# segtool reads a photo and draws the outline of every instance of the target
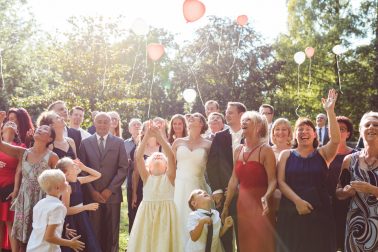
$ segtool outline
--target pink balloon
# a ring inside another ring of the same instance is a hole
[[[152,61],[156,61],[160,59],[164,53],[164,46],[160,44],[156,43],[152,43],[147,46],[147,52],[149,57]]]
[[[206,9],[204,4],[201,2],[197,0],[185,0],[184,4],[183,5],[183,10],[184,18],[185,18],[187,22],[193,22],[201,18],[204,14]]]
[[[312,47],[308,47],[305,49],[305,53],[308,58],[314,57],[313,56],[315,52],[315,49]]]
[[[241,26],[242,26],[246,25],[248,21],[248,17],[245,15],[241,15],[237,17],[237,23]]]

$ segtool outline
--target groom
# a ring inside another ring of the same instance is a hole
[[[244,104],[237,102],[229,102],[226,111],[225,119],[230,128],[220,132],[216,133],[211,146],[208,158],[207,167],[207,175],[209,180],[217,210],[221,213],[223,209],[224,195],[227,189],[228,183],[232,174],[233,168],[233,154],[238,145],[242,143],[242,132],[240,118],[246,110],[246,106]],[[233,234],[232,229],[229,229],[222,238],[222,241],[225,251],[229,252],[233,251],[232,241],[233,239]],[[236,204],[237,197],[234,197],[233,201],[231,202],[229,211],[234,220],[234,224],[236,235],[237,235]]]

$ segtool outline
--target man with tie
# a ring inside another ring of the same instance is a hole
[[[109,133],[111,118],[106,112],[99,112],[96,116],[94,122],[96,129],[96,133],[82,141],[79,150],[79,157],[84,164],[101,173],[101,178],[84,186],[84,199],[88,202],[95,202],[100,203],[98,210],[89,212],[89,216],[102,251],[115,252],[119,250],[119,235],[120,213],[120,208],[122,200],[122,195],[121,186],[125,179],[128,171],[128,159],[123,139],[114,136]]]
[[[319,146],[322,146],[326,144],[329,140],[328,127],[326,127],[327,118],[325,114],[321,113],[317,115],[316,120],[316,130],[318,138],[319,144]]]
[[[240,145],[242,141],[241,117],[246,110],[246,108],[244,104],[237,102],[229,102],[227,106],[225,118],[229,128],[215,134],[209,153],[207,165],[207,174],[211,189],[213,193],[213,197],[218,211],[222,213],[224,197],[233,169],[233,154],[238,145]],[[232,243],[233,237],[232,230],[228,230],[222,238],[222,242],[225,250],[227,252],[233,251],[233,247]],[[234,197],[233,201],[231,202],[229,211],[234,220],[235,231],[237,232],[236,207],[237,197]]]

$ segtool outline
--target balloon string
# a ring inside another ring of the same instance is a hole
[[[148,60],[147,45],[147,35],[145,35],[145,71],[146,69],[145,73],[144,78],[147,76],[148,66]]]
[[[106,83],[106,78],[107,68],[108,62],[107,47],[105,50],[105,64],[103,76],[102,85],[102,92],[104,91]]]
[[[299,112],[300,105],[299,104],[295,110],[295,112],[298,118],[300,117]]]
[[[189,66],[190,69],[192,74],[194,77],[196,83],[196,87],[202,104],[204,107],[204,104],[201,93],[199,87],[197,79],[192,67],[193,66]]]
[[[221,44],[220,42],[222,38],[223,34],[223,28],[222,26],[219,40],[218,47],[218,51],[217,55],[216,64],[219,65],[219,61],[221,50]]]
[[[138,46],[136,54],[134,60],[132,71],[131,78],[129,82],[130,84],[132,83],[135,70],[136,63],[138,55],[140,48],[141,43],[138,43]]]
[[[343,94],[341,84],[340,69],[339,64],[338,55],[336,55],[336,59],[337,69],[338,78],[340,93]]]
[[[299,83],[300,77],[300,64],[298,64],[297,75],[297,94],[299,99],[299,93],[300,87]]]
[[[311,58],[308,60],[310,60],[309,67],[309,81],[308,88],[310,88],[311,84]]]
[[[232,64],[227,73],[230,73],[232,69],[234,66],[234,64],[236,60],[235,52],[232,51],[233,56],[233,60]],[[237,43],[236,54],[238,51],[240,43],[240,39],[241,35],[239,32],[238,34],[238,41]],[[240,28],[243,29],[243,28],[244,27]],[[241,32],[242,33],[242,29]]]
[[[154,61],[153,67],[153,71],[151,85],[150,87],[149,98],[148,110],[147,117],[149,120],[150,116],[150,112],[152,97],[152,90],[154,82],[155,67],[155,63]]]
[[[4,86],[3,68],[3,59],[1,53],[1,49],[0,52],[0,79],[1,77],[0,88],[3,89],[4,89],[5,84]]]

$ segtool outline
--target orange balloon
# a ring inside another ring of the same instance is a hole
[[[313,56],[315,52],[315,49],[312,47],[308,47],[305,49],[305,53],[308,58],[314,57]]]
[[[206,9],[204,4],[201,2],[197,0],[185,0],[184,4],[183,5],[183,10],[184,18],[185,18],[187,22],[193,22],[201,18],[204,14]]]
[[[149,57],[152,61],[156,61],[160,59],[164,53],[164,46],[160,44],[156,43],[152,43],[147,46],[147,52]]]
[[[241,15],[237,17],[237,23],[241,26],[242,26],[246,25],[248,21],[248,17],[245,15]]]

